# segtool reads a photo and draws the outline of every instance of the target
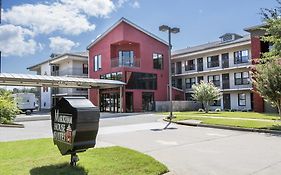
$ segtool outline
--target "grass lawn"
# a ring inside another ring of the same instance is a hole
[[[214,112],[212,111],[208,113],[192,111],[187,111],[189,112],[174,112],[174,115],[179,118],[189,116],[193,117],[194,116],[208,116],[221,117],[238,118],[242,118],[259,119],[278,120],[280,119],[280,116],[278,116],[278,114],[259,113],[253,112]],[[168,113],[165,114],[168,115]]]
[[[198,112],[173,112],[176,117],[173,121],[190,120],[198,120],[202,121],[203,124],[220,125],[229,126],[233,126],[245,128],[266,129],[277,130],[281,130],[281,124],[280,117],[276,114],[254,113],[256,112],[211,112],[207,114],[206,113]],[[245,119],[265,119],[265,121],[251,120],[242,120]],[[220,118],[207,118],[209,117],[222,117]],[[228,119],[230,118],[237,118],[235,119]],[[168,115],[168,112],[164,114]]]
[[[114,147],[90,149],[83,153],[78,154],[80,160],[78,163],[78,167],[74,168],[69,166],[70,156],[61,156],[57,147],[53,144],[52,139],[36,139],[38,140],[33,140],[9,142],[0,142],[0,175],[25,175],[29,174],[34,175],[108,175],[120,175],[118,174],[127,175],[142,175],[146,174],[153,175],[159,175],[169,171],[167,167],[149,156],[136,151],[120,147]]]

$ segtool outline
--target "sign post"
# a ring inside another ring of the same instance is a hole
[[[56,106],[53,107],[51,113],[52,124],[53,138],[54,143],[58,148],[62,155],[66,155],[70,154],[71,158],[70,165],[75,166],[79,159],[76,153],[85,151],[89,148],[93,148],[96,143],[96,136],[98,131],[100,114],[99,109],[95,106],[87,99],[83,97],[65,97],[60,99]]]

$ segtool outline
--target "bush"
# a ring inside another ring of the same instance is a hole
[[[231,112],[236,112],[238,110],[236,109],[231,109]]]
[[[219,108],[215,109],[215,112],[221,112],[221,110],[222,109]]]
[[[11,122],[19,112],[19,109],[18,109],[16,104],[12,97],[10,92],[5,90],[0,90],[0,123],[11,123]]]
[[[204,109],[200,108],[199,110],[198,108],[198,112],[205,112]]]

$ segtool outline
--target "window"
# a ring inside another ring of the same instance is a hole
[[[221,100],[214,100],[214,103],[210,105],[213,106],[221,106]]]
[[[185,94],[186,98],[186,101],[195,101],[192,96],[194,94],[192,93],[187,93]]]
[[[175,74],[175,63],[171,63],[171,73],[174,74]]]
[[[94,71],[97,71],[101,69],[101,55],[98,55],[94,56]]]
[[[249,77],[249,72],[241,72],[237,73],[234,73],[235,83],[235,85],[245,85],[250,84]]]
[[[198,78],[197,76],[197,83],[200,84],[202,80],[203,82],[204,80],[203,76],[199,76]]]
[[[246,94],[242,93],[243,94],[238,94],[238,105],[241,106],[246,106]]]
[[[153,53],[153,68],[156,69],[163,69],[163,54],[159,54]]]
[[[142,89],[153,90],[157,90],[157,74],[144,73],[134,72],[127,72],[126,75],[127,83],[128,81],[126,88],[129,89]]]
[[[125,66],[129,66],[130,67],[134,65],[134,51],[131,50],[127,51],[121,50],[123,51],[119,51],[119,65]]]
[[[219,55],[215,55],[217,56],[213,56],[207,57],[207,67],[210,68],[215,67],[219,67]]]
[[[241,50],[243,51],[238,51],[234,52],[234,64],[248,63],[249,59],[249,54],[248,50]]]
[[[176,80],[176,86],[178,89],[182,89],[182,79],[180,78]]]
[[[117,80],[122,81],[122,72],[113,72],[115,73],[110,73],[102,75],[100,75],[100,79],[104,79]]]
[[[83,74],[88,74],[88,64],[83,64]]]
[[[195,77],[193,78],[187,78],[185,79],[186,83],[186,88],[188,89],[192,88],[192,84],[193,86],[196,82]]]
[[[216,87],[220,87],[220,76],[218,75],[211,75],[213,76],[208,76],[208,82],[212,82]]]
[[[192,60],[185,61],[185,71],[194,70],[195,70],[195,68],[194,59]]]

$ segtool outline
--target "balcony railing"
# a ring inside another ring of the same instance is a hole
[[[112,58],[111,61],[111,67],[140,67],[140,58]]]
[[[54,71],[51,72],[51,75],[54,76],[79,76],[84,77],[88,75],[86,71],[84,70],[82,69],[84,68],[70,68],[68,69],[62,69]]]

